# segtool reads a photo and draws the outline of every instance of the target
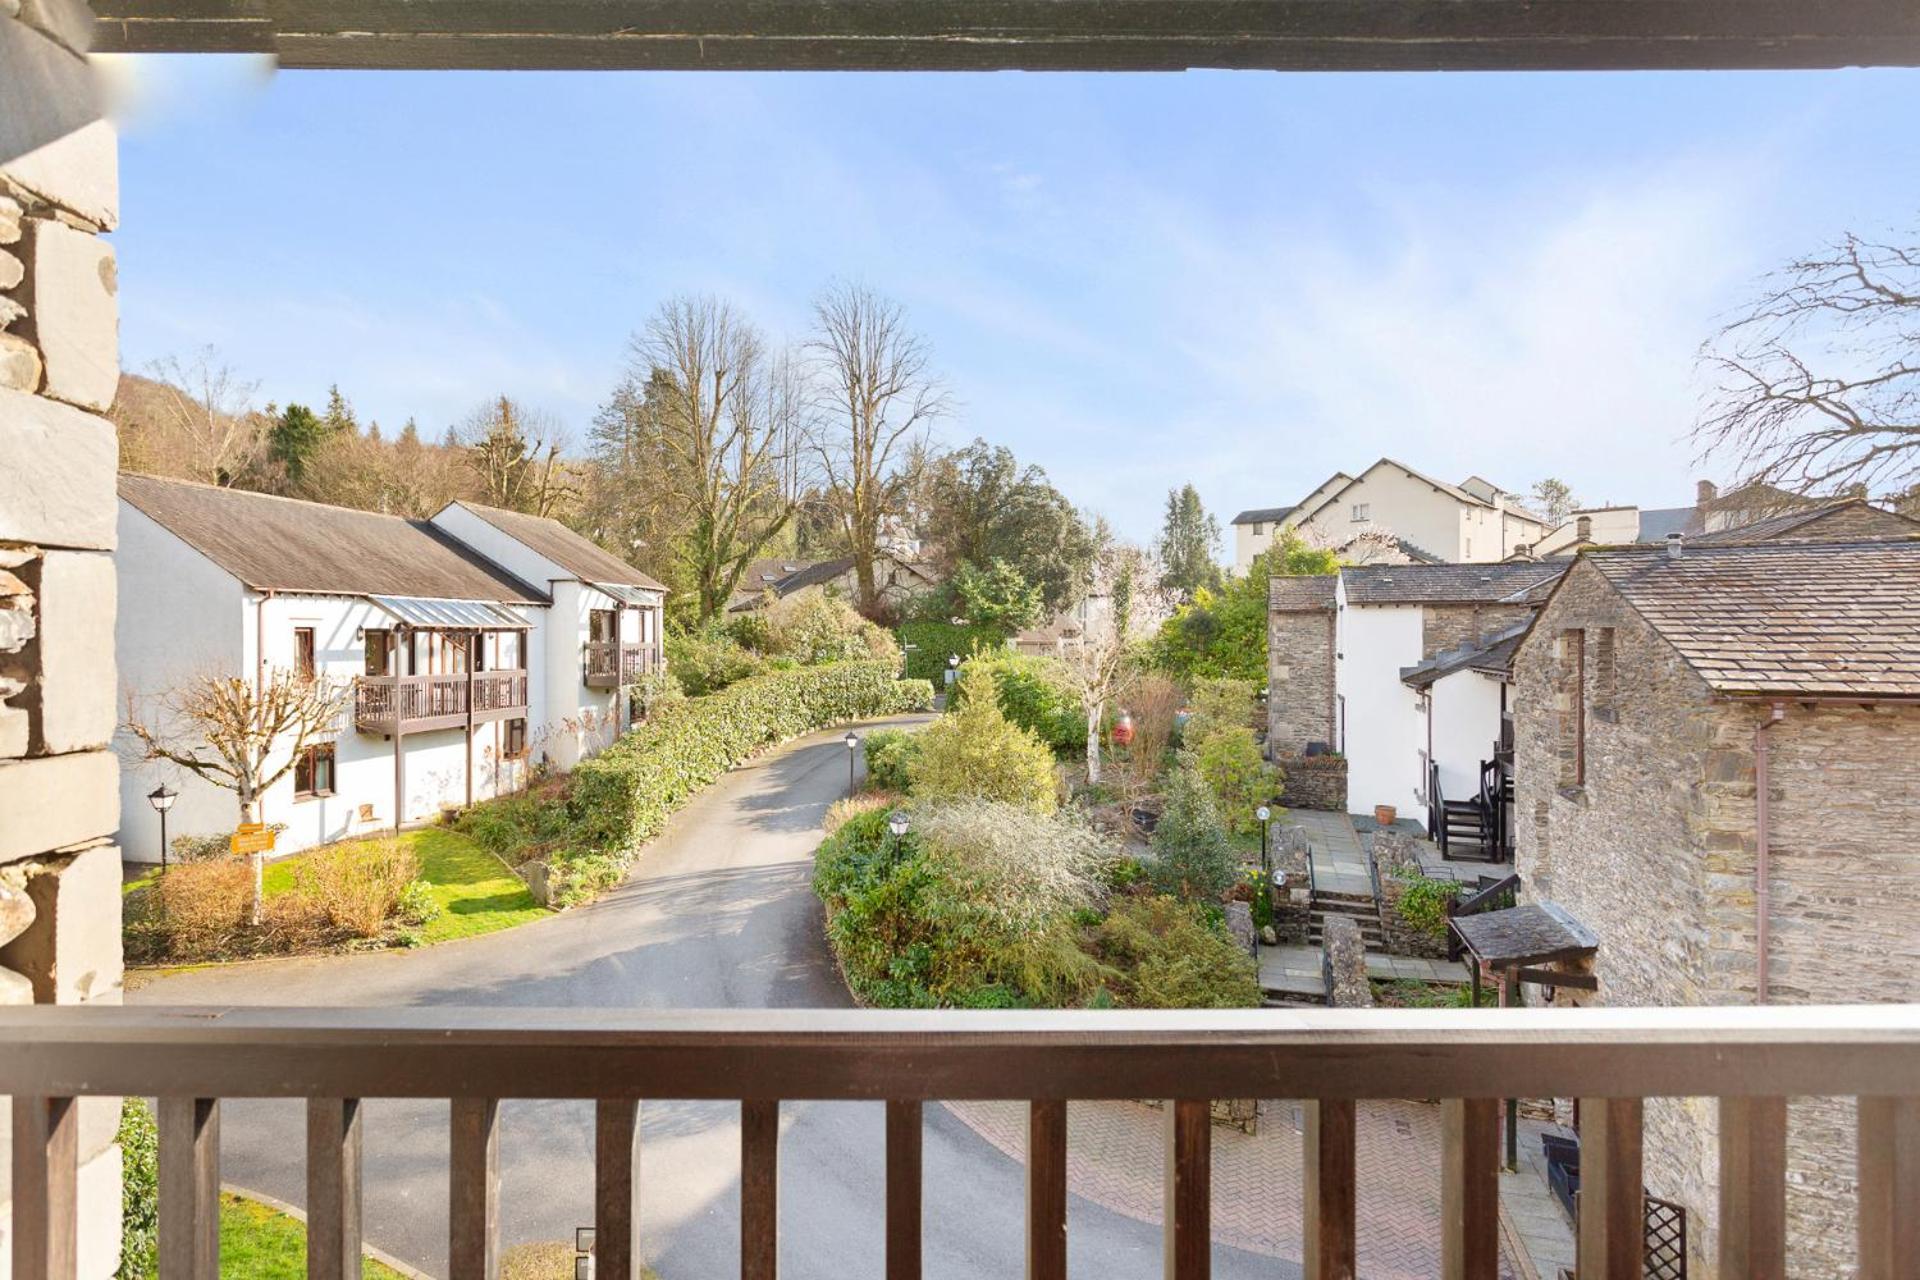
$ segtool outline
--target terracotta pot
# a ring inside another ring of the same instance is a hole
[[[1383,827],[1391,826],[1397,819],[1397,808],[1392,805],[1376,805],[1374,811],[1374,817],[1377,824]]]
[[[1122,712],[1113,725],[1110,734],[1112,743],[1116,746],[1125,746],[1131,743],[1134,736],[1134,727],[1129,713]]]

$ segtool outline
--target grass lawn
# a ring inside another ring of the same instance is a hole
[[[429,882],[434,900],[442,907],[442,913],[421,929],[422,942],[428,944],[487,933],[525,923],[550,913],[533,899],[522,880],[503,863],[459,833],[440,828],[425,828],[403,833],[399,840],[411,847],[420,861],[422,878]],[[268,865],[262,875],[267,897],[292,889],[299,854]]]
[[[220,1233],[221,1273],[256,1280],[304,1280],[306,1273],[305,1243],[306,1225],[263,1204],[224,1192],[221,1196]],[[367,1280],[401,1280],[400,1273],[368,1257],[361,1272]]]

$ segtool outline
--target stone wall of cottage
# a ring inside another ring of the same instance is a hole
[[[1753,1004],[1757,990],[1755,732],[1769,708],[1716,698],[1591,569],[1577,565],[1516,659],[1518,867],[1530,896],[1558,901],[1598,934],[1599,1003],[1616,1004]],[[1920,870],[1906,834],[1920,828],[1920,709],[1788,706],[1770,730],[1770,1000],[1775,1003],[1920,1001],[1920,934],[1911,923],[1920,899]],[[1790,1275],[1851,1276],[1855,1226],[1853,1105],[1849,1099],[1815,1099],[1791,1103],[1789,1145]],[[1648,1101],[1645,1155],[1649,1190],[1687,1205],[1695,1274],[1712,1277],[1716,1238],[1716,1124],[1712,1100]],[[1585,674],[1576,700],[1571,667],[1577,653]],[[1584,735],[1576,735],[1573,711],[1584,703]]]
[[[1920,527],[1902,516],[1867,505],[1847,505],[1785,534],[1781,541],[1819,540],[1828,541],[1898,539],[1920,536]]]
[[[1534,610],[1528,605],[1477,604],[1439,604],[1422,607],[1422,660],[1441,652],[1483,642],[1499,632],[1528,621]]]
[[[1269,613],[1269,663],[1268,740],[1275,753],[1298,753],[1310,742],[1332,743],[1335,739],[1334,724],[1335,692],[1335,614],[1329,608],[1296,611],[1274,610]]]
[[[1272,760],[1282,773],[1280,801],[1287,808],[1347,813],[1348,763],[1344,756],[1329,754],[1310,756],[1287,753],[1275,750]]]
[[[1515,658],[1516,860],[1525,898],[1556,901],[1595,932],[1600,944],[1594,967],[1601,989],[1591,997],[1561,990],[1555,1001],[1623,1005],[1688,1005],[1711,1001],[1704,979],[1711,939],[1705,908],[1708,823],[1701,783],[1718,728],[1716,712],[1701,681],[1592,568],[1576,564]],[[1651,1194],[1687,1205],[1695,1266],[1711,1268],[1717,1180],[1712,1100],[1649,1099],[1645,1108],[1645,1182]]]
[[[0,1003],[119,1003],[122,989],[117,763],[108,746],[117,717],[113,633],[116,434],[106,418],[119,378],[115,257],[105,236],[117,223],[117,146],[110,126],[91,120],[90,13],[79,0],[0,0]],[[102,1280],[118,1267],[121,1164],[115,1140],[119,1100],[87,1098],[80,1107],[80,1277]],[[11,1199],[8,1102],[0,1098],[0,1205]],[[10,1228],[0,1224],[0,1278],[12,1270]]]

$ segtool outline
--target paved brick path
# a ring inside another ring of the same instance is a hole
[[[1417,1103],[1361,1102],[1357,1116],[1359,1274],[1369,1280],[1425,1280],[1440,1273],[1440,1123],[1438,1106]],[[1258,1136],[1216,1125],[1212,1133],[1214,1240],[1238,1249],[1298,1261],[1302,1255],[1302,1151],[1296,1102],[1265,1102]],[[1137,1103],[1075,1102],[1069,1105],[1069,1183],[1073,1193],[1106,1209],[1145,1222],[1160,1222],[1162,1213],[1162,1136],[1160,1112]],[[962,1121],[1014,1159],[1024,1159],[1026,1124],[1024,1103],[947,1103]],[[1509,1260],[1502,1256],[1502,1277],[1515,1275]]]

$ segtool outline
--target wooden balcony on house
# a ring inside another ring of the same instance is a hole
[[[526,716],[528,705],[528,672],[517,669],[434,675],[362,676],[356,680],[354,696],[355,727],[361,732],[391,735],[465,726],[469,720],[469,698],[473,723]]]
[[[160,1274],[192,1280],[216,1276],[222,1097],[300,1098],[306,1103],[309,1276],[357,1274],[361,1233],[363,1098],[451,1098],[447,1184],[452,1276],[491,1276],[499,1234],[499,1099],[593,1100],[597,1275],[634,1276],[638,1105],[647,1098],[740,1100],[742,1276],[773,1280],[780,1219],[808,1213],[804,1186],[776,1209],[782,1100],[862,1100],[886,1106],[884,1224],[888,1280],[921,1275],[924,1104],[943,1099],[1016,1099],[1030,1105],[1025,1206],[1029,1277],[1059,1280],[1067,1274],[1067,1101],[1166,1098],[1165,1277],[1204,1280],[1210,1271],[1210,1098],[1305,1099],[1305,1274],[1355,1275],[1357,1100],[1442,1098],[1443,1259],[1448,1280],[1497,1275],[1501,1097],[1570,1097],[1582,1100],[1579,1274],[1594,1278],[1640,1276],[1643,1249],[1642,1108],[1647,1096],[1718,1099],[1720,1273],[1743,1276],[1784,1275],[1787,1097],[1858,1097],[1859,1275],[1876,1279],[1915,1275],[1920,1256],[1920,1006],[1603,1010],[1023,1012],[741,1010],[26,1008],[0,1010],[0,1093],[13,1096],[14,1275],[73,1275],[80,1094],[159,1098]],[[969,1229],[1019,1232],[1019,1222],[968,1224]]]
[[[656,644],[597,642],[588,642],[583,645],[583,680],[587,687],[597,689],[621,688],[642,676],[661,669],[663,665],[662,648]]]

